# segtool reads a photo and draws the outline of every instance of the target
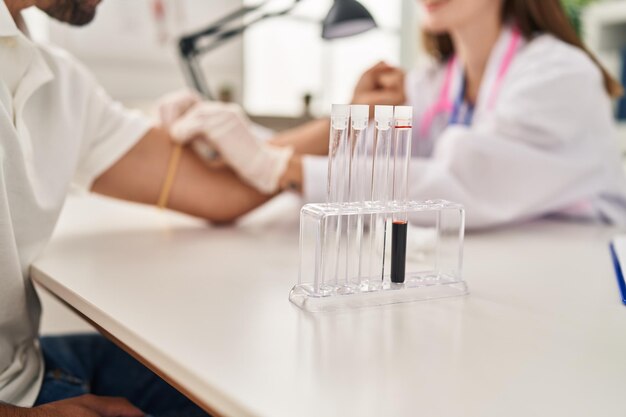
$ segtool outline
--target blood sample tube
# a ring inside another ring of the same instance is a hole
[[[405,279],[406,253],[408,221],[406,207],[408,200],[408,187],[409,169],[411,157],[412,127],[412,106],[396,106],[394,110],[393,165],[393,192],[394,212],[392,216],[392,242],[391,265],[391,283],[403,283]]]

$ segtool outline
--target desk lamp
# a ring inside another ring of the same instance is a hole
[[[224,28],[227,24],[257,11],[268,2],[252,6],[244,6],[212,23],[206,28],[183,37],[179,41],[179,51],[181,55],[185,74],[189,85],[208,99],[213,99],[204,74],[199,64],[199,57],[217,48],[230,39],[240,35],[247,29],[259,22],[267,19],[286,15],[292,11],[301,0],[294,0],[293,4],[281,11],[264,13],[247,23],[234,28]],[[322,24],[322,38],[328,40],[346,37],[362,33],[377,26],[372,16],[363,5],[356,0],[335,0]]]

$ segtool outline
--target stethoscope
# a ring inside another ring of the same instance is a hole
[[[464,105],[467,84],[464,76],[460,92],[454,103],[450,99],[450,91],[452,87],[454,72],[457,61],[456,55],[448,61],[444,78],[444,82],[437,102],[430,107],[425,113],[422,118],[420,128],[420,135],[423,139],[428,136],[435,119],[441,113],[445,113],[450,114],[448,125],[458,124],[471,125],[474,113],[474,106],[467,106],[464,116],[461,120],[461,111]],[[521,34],[518,28],[514,27],[512,30],[511,37],[503,58],[494,84],[487,102],[487,110],[493,110],[497,97],[501,89],[503,81],[512,63],[518,48],[521,41]]]

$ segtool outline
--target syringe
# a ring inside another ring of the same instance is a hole
[[[411,156],[412,128],[412,106],[396,106],[394,112],[394,140],[393,145],[394,149],[393,156],[393,198],[395,209],[400,211],[394,212],[392,216],[392,244],[391,267],[391,283],[403,283],[405,279],[406,251],[408,221],[406,207],[408,200],[408,181]]]

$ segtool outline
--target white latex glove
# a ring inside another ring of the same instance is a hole
[[[202,97],[196,92],[192,90],[181,90],[167,94],[160,99],[157,104],[160,122],[165,127],[169,129],[172,125],[190,109],[194,106],[202,101]],[[189,138],[184,142],[191,142],[192,149],[208,164],[214,165],[218,162],[219,156],[216,150],[207,141],[201,140],[195,140],[198,138]]]
[[[239,105],[207,102],[197,103],[172,125],[171,132],[174,139],[183,142],[195,137],[201,136],[216,148],[223,158],[237,173],[243,180],[261,192],[267,194],[272,194],[278,191],[280,178],[283,174],[293,153],[292,148],[278,147],[260,142],[252,133],[250,128],[251,123]]]
[[[202,99],[199,94],[191,90],[180,90],[167,94],[158,100],[157,107],[160,121],[162,125],[169,128],[174,122],[196,104],[202,101]]]

